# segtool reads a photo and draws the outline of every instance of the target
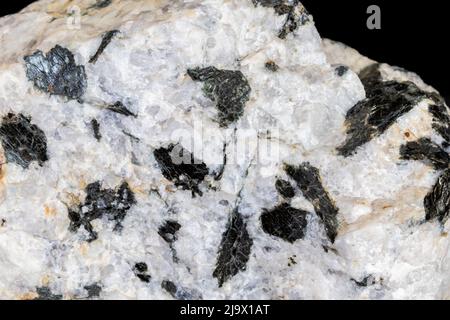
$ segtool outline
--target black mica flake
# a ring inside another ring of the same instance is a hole
[[[101,219],[103,216],[115,222],[114,231],[120,231],[122,227],[121,223],[125,217],[127,212],[136,202],[133,192],[129,188],[128,184],[125,181],[117,190],[109,189],[102,189],[99,181],[86,186],[86,198],[85,203],[80,205],[76,210],[69,210],[69,218],[71,222],[69,228],[72,232],[76,232],[82,225],[89,234],[89,238],[88,241],[95,241],[98,237],[97,232],[94,231],[91,222],[96,219]]]
[[[176,298],[177,296],[177,291],[178,291],[177,287],[173,282],[168,280],[164,280],[163,282],[162,280],[161,286],[164,290],[170,294],[173,298]]]
[[[319,170],[308,163],[304,163],[299,166],[286,165],[285,168],[287,174],[295,181],[302,192],[304,197],[313,205],[316,213],[320,218],[324,224],[327,236],[332,243],[334,243],[338,230],[338,221],[337,217],[338,213],[338,209],[323,186],[319,171]]]
[[[26,74],[28,79],[33,82],[35,87],[40,90],[47,93],[57,95],[64,96],[70,99],[80,100],[86,91],[87,85],[87,79],[84,66],[80,65],[76,65],[72,52],[65,48],[57,45],[45,55],[39,50],[31,55],[24,57],[26,65]]]
[[[176,241],[177,237],[176,233],[180,230],[181,226],[178,222],[172,220],[168,220],[159,228],[158,233],[167,243],[172,243]]]
[[[294,197],[295,195],[295,190],[289,181],[284,180],[280,179],[277,179],[275,186],[278,193],[282,196],[287,199],[290,199]]]
[[[203,91],[206,97],[215,102],[219,112],[218,117],[218,121],[221,127],[227,127],[238,120],[244,113],[245,104],[249,101],[250,98],[251,88],[247,80],[241,71],[224,70],[220,70],[214,67],[208,67],[204,68],[189,69],[186,73],[195,81],[199,81],[204,83],[203,87]]]
[[[275,72],[277,72],[279,70],[279,66],[273,61],[267,61],[265,64],[265,68],[270,71]]]
[[[91,63],[95,64],[99,57],[101,55],[112,40],[114,36],[118,34],[120,32],[117,30],[112,30],[107,32],[103,35],[101,43],[95,54],[90,58],[89,63]]]
[[[95,119],[92,119],[90,123],[93,131],[94,136],[97,141],[100,141],[102,137],[100,131],[100,126],[99,122]]]
[[[375,279],[372,275],[368,275],[370,276],[367,276],[361,280],[359,281],[355,279],[352,278],[351,281],[355,283],[357,286],[362,288],[365,287],[366,287],[377,284]]]
[[[96,3],[90,8],[101,9],[105,8],[111,5],[112,4],[112,0],[97,0]]]
[[[354,154],[358,148],[375,138],[381,135],[394,124],[396,120],[413,109],[415,105],[428,96],[425,92],[421,90],[412,82],[380,81],[374,80],[377,78],[372,75],[365,78],[365,83],[367,98],[359,102],[347,113],[345,122],[347,138],[343,145],[337,149],[339,154],[345,157],[348,157]]]
[[[21,114],[8,113],[2,120],[0,128],[0,140],[4,149],[7,162],[13,162],[24,168],[28,168],[31,162],[35,161],[42,166],[44,162],[48,160],[47,151],[47,140],[43,131],[36,125],[31,123],[31,118],[25,116]]]
[[[147,264],[143,262],[139,262],[134,265],[133,270],[137,278],[139,278],[142,282],[149,283],[151,279],[151,275],[148,274],[148,268]]]
[[[424,204],[426,216],[426,221],[438,220],[443,226],[449,218],[450,206],[450,171],[448,168],[438,179],[432,190],[428,193],[424,200]]]
[[[348,72],[349,68],[346,66],[339,66],[335,68],[335,72],[337,76],[342,77]]]
[[[201,294],[198,293],[192,290],[187,289],[179,287],[173,282],[169,280],[163,280],[161,283],[161,288],[171,295],[174,299],[179,300],[197,300],[202,299]]]
[[[374,63],[364,68],[359,72],[358,76],[363,84],[366,90],[371,90],[371,87],[381,82],[382,82],[382,75],[380,70],[380,66],[382,66],[378,63]]]
[[[169,180],[175,183],[176,187],[181,187],[185,190],[191,190],[193,195],[197,194],[202,195],[202,193],[199,189],[199,184],[202,183],[205,178],[208,174],[209,170],[205,163],[195,159],[194,155],[190,153],[179,145],[170,144],[167,148],[160,148],[154,151],[154,155],[164,177]]]
[[[428,138],[422,138],[418,140],[410,142],[400,147],[400,151],[401,159],[406,160],[415,160],[422,161],[433,166],[436,170],[441,170],[449,168],[450,160],[450,156],[438,145],[434,143]]]
[[[137,115],[129,110],[122,102],[118,101],[113,104],[108,106],[107,105],[107,110],[126,116],[126,117],[131,116],[136,118],[137,116]]]
[[[286,15],[286,20],[283,26],[278,35],[279,38],[284,39],[288,36],[287,35],[293,32],[310,21],[309,14],[299,0],[294,0],[290,1],[284,0],[252,0],[255,6],[260,5],[264,7],[272,7],[278,15]]]
[[[305,232],[307,225],[307,220],[308,212],[293,208],[288,204],[284,203],[271,210],[264,210],[260,218],[264,232],[276,237],[280,238],[288,242],[293,243],[298,240],[304,238]]]
[[[62,300],[63,298],[63,296],[61,295],[52,293],[52,291],[47,287],[40,287],[36,288],[36,293],[39,295],[33,300]]]
[[[92,283],[94,284],[84,286],[85,291],[86,289],[87,295],[87,299],[97,298],[100,297],[101,292],[102,290],[102,286],[98,283]]]
[[[218,279],[219,288],[227,281],[237,274],[237,273],[246,269],[246,265],[249,259],[253,242],[247,230],[247,225],[239,211],[237,209],[232,212],[231,217],[226,230],[223,235],[217,259],[216,268],[213,273],[213,276]]]
[[[439,101],[438,103],[429,106],[429,112],[431,113],[433,118],[432,127],[445,141],[447,145],[450,145],[450,119],[449,110],[445,103]]]

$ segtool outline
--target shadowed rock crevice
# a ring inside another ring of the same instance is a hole
[[[35,87],[43,92],[53,95],[57,95],[64,96],[70,99],[75,99],[80,100],[86,91],[87,85],[87,79],[84,66],[80,65],[76,65],[73,54],[67,49],[57,45],[45,55],[39,50],[31,55],[24,57],[26,65],[26,74],[28,79],[33,82]]]
[[[326,233],[330,241],[334,243],[338,230],[338,221],[337,217],[338,213],[338,209],[323,186],[321,177],[318,169],[312,166],[308,163],[304,163],[299,166],[286,165],[285,168],[286,173],[295,181],[302,192],[304,197],[313,205],[316,213],[320,218],[324,224]]]
[[[222,236],[222,239],[216,264],[216,268],[213,273],[213,276],[218,279],[219,288],[220,287],[239,272],[245,270],[249,259],[253,242],[247,230],[247,225],[239,211],[236,208],[232,213],[228,224],[226,230]]]
[[[98,237],[97,232],[94,231],[91,222],[96,219],[100,219],[104,217],[115,222],[114,231],[120,231],[122,227],[121,223],[125,217],[127,212],[136,202],[133,192],[129,188],[128,184],[125,182],[115,190],[111,189],[102,189],[99,181],[86,186],[86,193],[87,195],[84,204],[80,204],[77,210],[69,210],[69,218],[71,222],[69,228],[72,232],[76,232],[82,225],[89,234],[88,241],[95,241]]]
[[[227,127],[238,120],[244,113],[245,104],[249,101],[251,90],[249,83],[241,71],[220,70],[214,67],[209,67],[205,68],[188,69],[187,74],[195,81],[204,82],[203,91],[206,97],[215,102],[219,112],[218,117],[218,121],[221,127]]]
[[[31,118],[20,114],[9,113],[2,120],[0,128],[0,140],[4,149],[7,162],[13,162],[24,168],[28,168],[31,162],[35,161],[42,166],[44,162],[48,160],[47,151],[47,140],[43,131],[37,126],[31,123]]]

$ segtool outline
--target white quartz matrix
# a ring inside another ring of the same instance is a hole
[[[39,0],[17,14],[0,18],[0,299],[450,299],[448,216],[450,197],[447,175],[450,119],[447,107],[436,91],[411,72],[374,62],[342,44],[320,38],[311,14],[296,0]],[[342,148],[356,129],[356,138],[367,136],[347,152]],[[187,154],[179,164],[175,152],[166,158],[172,148]],[[373,66],[368,82],[363,79],[364,70]],[[355,113],[362,115],[352,122],[347,118]]]

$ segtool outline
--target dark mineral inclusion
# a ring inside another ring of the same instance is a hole
[[[88,296],[87,297],[88,299],[95,298],[99,297],[101,293],[102,289],[102,286],[98,283],[92,283],[94,284],[84,286],[84,288],[87,292]]]
[[[195,292],[191,292],[183,288],[177,287],[177,285],[173,282],[169,280],[163,280],[161,283],[161,288],[165,290],[168,293],[175,299],[180,300],[197,300],[202,299],[201,295]]]
[[[120,32],[117,30],[112,30],[107,32],[103,35],[101,43],[95,54],[90,58],[89,63],[91,63],[95,64],[99,57],[103,52],[111,41],[114,36]]]
[[[424,200],[424,204],[426,216],[426,221],[434,220],[436,219],[444,225],[448,219],[450,210],[450,169],[447,169],[438,179],[432,190],[428,193]]]
[[[213,276],[218,279],[219,288],[227,281],[237,274],[238,272],[246,269],[246,265],[249,259],[253,242],[247,230],[247,225],[239,211],[237,209],[232,212],[231,217],[226,230],[223,235],[217,259],[216,268],[213,273]]]
[[[151,275],[148,274],[148,268],[147,264],[143,262],[139,262],[138,264],[137,262],[133,268],[135,274],[142,282],[149,283],[151,279]]]
[[[24,168],[28,168],[31,162],[35,161],[42,166],[44,162],[48,160],[47,151],[47,140],[45,134],[40,128],[33,124],[31,124],[31,118],[25,116],[21,114],[8,113],[2,120],[0,128],[0,139],[8,162],[14,162],[23,167]]]
[[[199,189],[199,185],[205,178],[208,175],[209,171],[208,167],[202,162],[198,160],[190,153],[179,145],[170,144],[167,148],[160,148],[154,151],[154,155],[164,177],[169,180],[175,183],[176,186],[179,186],[186,190],[191,190],[194,196],[196,194],[202,195],[202,193]]]
[[[347,112],[345,124],[347,129],[347,138],[344,144],[337,149],[340,155],[347,157],[352,155],[357,152],[357,148],[365,144],[374,138],[382,134],[393,125],[396,120],[406,113],[412,110],[417,103],[429,95],[418,88],[414,83],[410,82],[382,81],[378,65],[371,65],[360,73],[360,77],[365,87],[367,98],[359,102],[351,109]]]
[[[136,118],[137,116],[137,115],[129,110],[122,102],[118,101],[113,104],[108,106],[106,109],[113,112],[126,116],[126,117],[131,116]]]
[[[290,1],[284,0],[252,0],[255,6],[260,5],[264,7],[269,7],[274,8],[275,12],[279,15],[286,15],[286,20],[283,26],[278,35],[280,39],[285,39],[287,35],[293,32],[303,25],[310,21],[309,15],[305,8],[301,5],[300,0],[294,0]]]
[[[285,198],[288,199],[293,198],[295,195],[295,190],[292,186],[289,181],[278,179],[275,184],[277,192]]]
[[[107,189],[101,189],[101,185],[100,182],[90,183],[86,188],[86,195],[85,203],[80,205],[77,210],[69,210],[69,218],[71,222],[69,228],[72,232],[76,232],[82,225],[89,234],[89,238],[88,241],[93,241],[97,239],[98,235],[93,229],[91,222],[96,219],[99,219],[105,216],[110,220],[116,221],[114,231],[120,231],[122,227],[121,223],[125,217],[127,212],[136,202],[133,192],[129,188],[128,184],[125,181],[117,190]]]
[[[295,181],[305,197],[313,206],[317,215],[318,215],[324,224],[326,233],[331,242],[334,243],[337,234],[338,226],[338,221],[337,217],[338,213],[338,209],[323,186],[319,171],[319,170],[308,163],[304,163],[299,166],[286,165],[285,168],[287,174]]]
[[[178,222],[172,220],[168,220],[159,228],[158,233],[167,243],[172,243],[176,241],[177,237],[176,233],[180,230],[181,226]]]
[[[73,54],[69,50],[57,45],[45,55],[39,50],[31,55],[24,57],[26,64],[26,74],[28,79],[33,82],[35,87],[44,92],[56,95],[65,96],[70,99],[80,100],[84,94],[87,87],[87,79],[84,66],[76,65]]]
[[[273,236],[278,237],[288,242],[293,243],[297,240],[304,238],[307,221],[308,212],[292,208],[288,203],[284,203],[271,210],[266,210],[262,213],[261,218],[262,227],[265,232]]]
[[[246,78],[240,71],[220,70],[214,67],[209,67],[205,68],[200,68],[190,69],[187,71],[189,76],[195,81],[199,81],[204,83],[203,90],[204,94],[210,99],[216,103],[216,106],[219,112],[218,116],[218,120],[221,127],[227,127],[238,120],[244,113],[244,109],[245,105],[250,99],[251,88]]]
[[[63,298],[63,296],[58,294],[53,294],[49,287],[39,287],[37,288],[36,289],[36,293],[39,295],[33,300],[62,300]]]
[[[433,117],[433,121],[432,126],[435,131],[440,134],[445,141],[446,141],[447,145],[450,145],[450,121],[449,110],[445,103],[438,98],[435,104],[430,105],[429,110]]]
[[[444,169],[449,168],[450,160],[450,156],[438,145],[434,143],[428,138],[422,138],[416,141],[410,142],[406,144],[401,146],[400,151],[401,159],[406,160],[419,160],[432,165],[435,169],[440,170]]]

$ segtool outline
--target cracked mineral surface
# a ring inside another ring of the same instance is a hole
[[[39,0],[17,14],[0,18],[0,299],[450,299],[449,213],[450,207],[450,112],[442,97],[415,74],[368,59],[343,44],[321,38],[310,15],[299,0],[176,0],[77,0],[79,17],[66,14],[71,1]]]

